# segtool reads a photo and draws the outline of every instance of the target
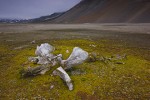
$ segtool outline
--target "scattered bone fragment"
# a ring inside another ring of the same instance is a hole
[[[73,85],[71,81],[71,79],[64,69],[61,67],[58,68],[52,72],[54,73],[52,74],[60,76],[66,83],[69,89],[69,90],[73,90]]]
[[[127,59],[127,55],[126,54],[120,55],[118,54],[115,56],[117,60],[120,60]]]

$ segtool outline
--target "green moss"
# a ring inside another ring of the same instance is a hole
[[[0,68],[0,69],[4,71],[0,73],[1,80],[0,78],[0,98],[5,99],[45,99],[66,99],[64,98],[71,99],[128,99],[139,99],[148,98],[148,94],[149,88],[148,90],[150,80],[149,79],[149,68],[150,62],[138,55],[133,54],[134,49],[130,48],[126,48],[123,44],[119,43],[114,45],[110,42],[114,41],[103,40],[99,40],[95,41],[87,40],[75,39],[73,40],[66,40],[50,41],[50,45],[51,44],[56,47],[54,54],[59,54],[59,53],[63,54],[63,59],[67,59],[71,53],[74,47],[76,46],[80,47],[90,53],[93,52],[97,53],[100,56],[109,57],[113,55],[120,54],[127,54],[127,60],[120,60],[126,64],[116,64],[112,62],[106,64],[101,61],[91,62],[92,63],[87,62],[73,68],[74,71],[80,69],[86,73],[73,76],[69,70],[68,72],[72,80],[74,85],[74,91],[69,91],[65,83],[57,76],[52,76],[51,73],[52,71],[47,72],[45,75],[41,75],[33,77],[25,78],[21,78],[19,73],[21,69],[29,66],[35,66],[26,62],[29,56],[34,56],[35,47],[30,46],[21,50],[10,52],[15,56],[8,57],[5,51],[9,51],[9,48],[6,48],[2,45],[0,49],[2,55],[3,53],[7,60],[1,58],[3,62],[0,64],[4,66]],[[49,89],[51,85],[55,85],[53,89]],[[7,68],[4,67],[7,62]],[[66,52],[67,49],[69,53]]]

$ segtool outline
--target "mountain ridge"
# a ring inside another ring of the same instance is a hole
[[[81,2],[72,8],[64,14],[61,16],[53,20],[47,22],[52,23],[149,23],[150,21],[150,1],[148,0],[111,0],[82,0]]]

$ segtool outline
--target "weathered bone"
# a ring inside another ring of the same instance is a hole
[[[26,77],[31,76],[40,75],[41,74],[45,74],[46,71],[47,73],[48,69],[49,71],[51,66],[46,65],[48,66],[45,65],[43,66],[34,67],[32,68],[33,67],[28,67],[28,69],[27,69],[22,72],[22,76]]]
[[[58,68],[52,72],[54,73],[52,74],[60,76],[66,83],[69,89],[69,90],[73,90],[73,85],[71,81],[71,79],[64,69],[61,67]]]
[[[67,60],[62,60],[61,63],[64,67],[65,66],[65,68],[63,69],[67,70],[65,69],[70,69],[72,67],[83,63],[88,57],[88,53],[80,48],[78,47],[74,47],[74,48],[71,54]]]
[[[41,44],[40,46],[37,46],[37,48],[35,52],[35,55],[39,56],[37,57],[30,57],[28,60],[35,63],[40,64],[47,64],[51,63],[51,59],[55,56],[50,52],[53,52],[55,48],[47,43],[43,43],[45,44]]]
[[[41,44],[40,46],[37,46],[37,48],[35,52],[35,53],[38,57],[38,64],[46,64],[50,63],[51,59],[55,56],[50,52],[53,52],[55,48],[47,43],[43,43],[45,44]]]
[[[42,60],[38,58],[43,58],[41,57],[29,57],[28,60],[34,63],[41,64],[43,65],[36,67],[30,67],[26,70],[24,70],[23,75],[24,76],[33,76],[41,74],[45,74],[45,72],[49,71],[51,67],[55,66],[58,62],[57,59],[62,57],[62,55],[60,54],[56,56],[54,56],[54,57],[50,59],[52,61],[49,61],[48,57],[46,60],[42,59]],[[39,61],[43,61],[44,62],[39,62]]]
[[[41,57],[45,56],[49,56],[47,57],[52,56],[49,54],[55,50],[55,48],[47,43],[43,43],[45,44],[41,44],[40,46],[37,46],[37,48],[35,52],[36,55]]]

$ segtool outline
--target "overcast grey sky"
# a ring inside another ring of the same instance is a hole
[[[44,15],[48,15],[53,13],[56,12],[60,12],[65,11],[69,9],[81,1],[82,0],[0,0],[0,18],[18,18],[27,19],[39,17]]]

